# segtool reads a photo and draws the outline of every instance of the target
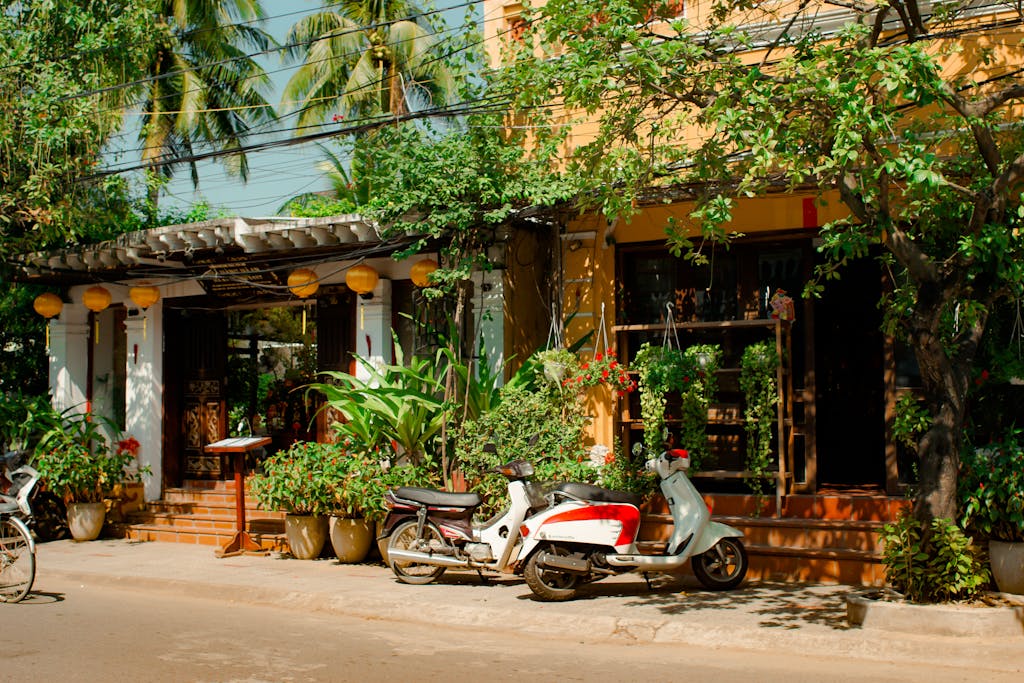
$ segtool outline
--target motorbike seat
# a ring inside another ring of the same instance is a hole
[[[475,508],[481,504],[482,500],[477,493],[456,493],[416,487],[400,487],[395,490],[395,497],[429,506]]]
[[[607,489],[599,486],[577,482],[567,482],[559,485],[556,490],[573,497],[589,501],[598,502],[625,503],[639,507],[641,502],[640,496],[632,493]]]

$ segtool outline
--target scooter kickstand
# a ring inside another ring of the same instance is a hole
[[[650,574],[645,571],[642,575],[646,583],[647,587],[649,591],[653,590],[653,586],[651,581]]]
[[[481,584],[486,585],[488,584],[488,580],[486,576],[483,574],[482,570],[478,569],[477,571],[480,579]]]

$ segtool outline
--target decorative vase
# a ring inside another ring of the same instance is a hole
[[[989,541],[989,547],[990,561],[992,569],[993,577],[999,590],[1006,593],[1024,594],[1024,542],[1015,542]]]
[[[327,538],[328,530],[328,521],[326,517],[318,516],[287,514],[285,520],[285,531],[291,555],[296,559],[313,559],[319,557]]]
[[[363,561],[368,554],[373,538],[374,524],[362,518],[352,518],[331,516],[330,521],[330,539],[335,553],[340,563],[355,563]]]
[[[67,514],[68,526],[73,539],[77,541],[91,541],[99,537],[105,520],[106,512],[105,504],[100,501],[95,503],[70,503],[67,507]]]

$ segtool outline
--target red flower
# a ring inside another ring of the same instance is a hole
[[[596,353],[594,359],[597,363],[603,360],[603,355],[600,353]]]

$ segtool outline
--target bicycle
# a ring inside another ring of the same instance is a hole
[[[11,483],[6,493],[0,493],[0,601],[12,603],[18,602],[25,598],[31,590],[35,576],[35,544],[25,520],[31,520],[32,512],[28,499],[39,478],[39,473],[27,464],[24,451],[11,451],[1,457],[4,473]]]

